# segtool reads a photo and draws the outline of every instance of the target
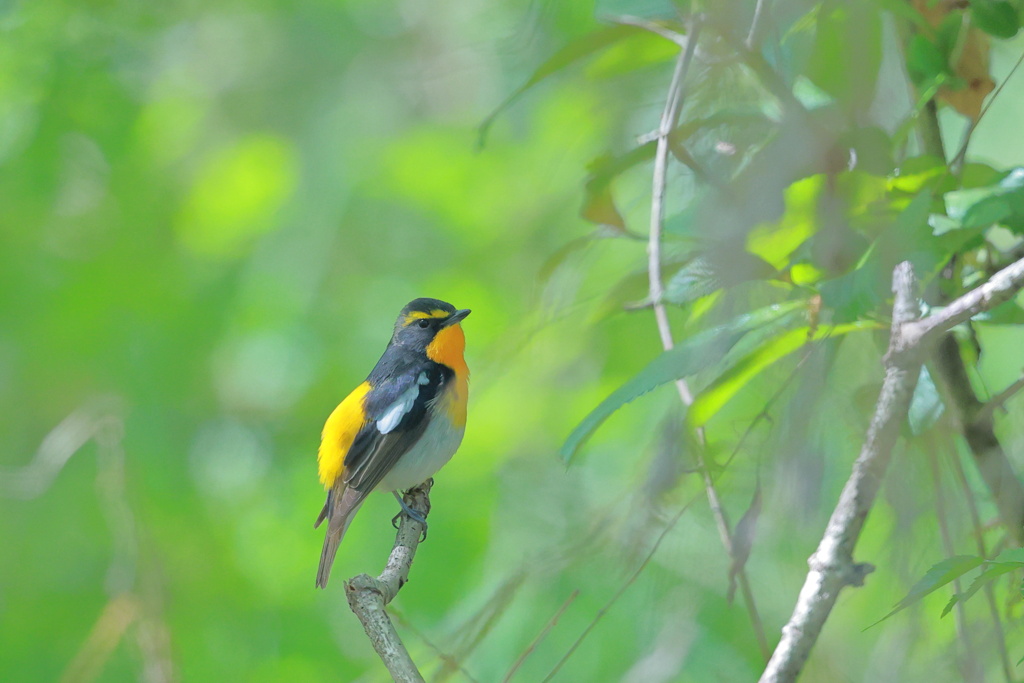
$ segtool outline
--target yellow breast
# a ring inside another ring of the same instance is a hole
[[[344,469],[344,460],[358,432],[366,423],[366,419],[363,401],[370,388],[369,382],[363,382],[338,405],[328,418],[323,429],[321,442],[318,454],[319,479],[326,488],[330,488],[342,474]]]

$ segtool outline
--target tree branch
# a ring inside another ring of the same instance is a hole
[[[394,546],[383,571],[376,579],[364,573],[345,582],[346,594],[350,607],[360,621],[372,644],[394,680],[401,683],[423,683],[424,679],[416,667],[387,614],[385,608],[397,595],[402,586],[407,582],[412,562],[426,526],[402,513],[401,519]],[[429,492],[434,480],[430,480],[408,491],[404,497],[405,503],[425,517],[430,509]]]
[[[930,350],[929,345],[943,336],[951,327],[1012,297],[1024,287],[1024,263],[1022,259],[996,274],[986,283],[955,300],[943,310],[917,321],[918,308],[915,279],[909,262],[901,263],[894,272],[893,287],[895,298],[889,350],[885,357],[885,378],[865,442],[817,549],[809,560],[810,569],[789,622],[783,627],[782,638],[761,678],[761,683],[793,682],[799,674],[842,588],[851,585],[861,585],[873,566],[853,562],[853,551],[881,484],[919,377],[923,359]]]
[[[782,638],[760,679],[761,683],[794,681],[800,672],[828,617],[841,589],[850,585],[859,586],[874,567],[869,564],[856,564],[853,559],[853,551],[880,486],[920,374],[922,354],[914,347],[906,344],[903,329],[914,321],[918,313],[915,276],[908,261],[896,266],[893,278],[895,298],[889,350],[885,357],[885,378],[865,442],[817,549],[808,562],[810,569],[790,620],[782,629]]]
[[[909,325],[904,334],[907,344],[918,345],[934,342],[943,334],[959,324],[967,321],[977,314],[991,309],[1015,296],[1024,286],[1024,259],[1020,259],[993,275],[989,281],[957,299],[937,313]]]

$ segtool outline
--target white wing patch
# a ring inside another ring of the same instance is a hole
[[[421,372],[415,384],[402,393],[398,398],[383,414],[376,422],[378,430],[381,434],[388,434],[398,426],[402,419],[412,408],[419,395],[419,386],[429,384],[429,379],[426,372]]]

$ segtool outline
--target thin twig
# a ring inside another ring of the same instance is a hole
[[[402,683],[423,683],[424,679],[411,658],[384,609],[394,598],[408,579],[410,569],[424,529],[424,524],[403,513],[392,552],[382,573],[376,578],[361,574],[345,582],[345,590],[350,607],[359,619],[373,646],[395,681]],[[404,494],[405,503],[424,516],[430,511],[429,492],[433,482],[429,480]]]
[[[981,120],[989,110],[997,96],[999,95],[1010,79],[1024,62],[1024,51],[1022,53],[1008,74],[996,88],[987,101],[979,114],[978,119],[972,122],[957,153],[949,165],[955,169],[959,169],[964,162],[972,134]]]
[[[20,499],[32,499],[46,492],[69,460],[79,452],[82,447],[114,424],[120,425],[120,399],[110,396],[96,398],[81,406],[67,416],[45,436],[32,460],[26,465],[15,468],[0,468],[0,495]]]
[[[498,586],[484,604],[461,625],[456,630],[457,636],[450,645],[452,661],[445,660],[442,665],[432,676],[432,683],[444,683],[457,671],[456,664],[467,659],[491,632],[513,602],[527,575],[527,571],[522,566],[503,581]],[[538,563],[531,563],[531,569],[542,574],[543,570]],[[560,550],[568,551],[569,544],[559,546]]]
[[[819,346],[812,344],[808,344],[807,349],[794,368],[764,405],[761,410],[753,419],[747,427],[731,453],[721,466],[720,470],[725,470],[741,450],[746,440],[752,432],[755,426],[763,419],[769,419],[768,411],[783,394],[798,375],[800,370],[813,353]]]
[[[660,120],[653,171],[651,211],[648,250],[649,291],[663,347],[668,351],[675,345],[663,300],[664,289],[661,265],[661,240],[664,217],[670,142],[669,138],[679,116],[683,100],[685,77],[691,63],[700,28],[699,22],[694,21],[686,47],[677,61],[670,85],[668,98]],[[692,397],[684,381],[679,390],[687,406],[692,402]]]
[[[478,683],[477,679],[460,663],[460,658],[456,655],[443,650],[433,642],[421,631],[400,611],[392,607],[390,612],[398,622],[426,645],[438,658],[445,665],[453,668],[464,676],[472,683]]]
[[[974,418],[975,422],[990,420],[994,417],[994,413],[998,410],[1004,407],[1005,403],[1024,388],[1024,375],[1004,390],[984,403],[982,407],[975,413]]]
[[[637,27],[648,31],[666,39],[676,44],[685,49],[689,40],[686,36],[647,19],[630,15],[618,15],[605,17],[602,19],[610,23]]]
[[[674,347],[674,340],[663,299],[664,289],[661,265],[661,240],[663,228],[671,131],[675,128],[683,104],[686,76],[691,65],[701,26],[699,19],[691,22],[688,41],[676,64],[659,126],[652,178],[652,195],[648,255],[649,294],[663,348],[667,351]],[[706,494],[724,546],[731,559],[733,555],[733,543],[729,522],[721,502],[712,476],[699,448],[695,457],[703,478]],[[766,659],[771,653],[745,569],[741,569],[736,576],[761,650]],[[674,383],[684,406],[692,405],[693,397],[686,380],[678,379]],[[697,429],[697,441],[704,444],[703,429]]]
[[[594,618],[548,674],[540,683],[548,683],[553,678],[599,622],[625,592],[637,579],[646,568],[668,534],[676,525],[684,514],[694,502],[696,497],[684,505],[663,529],[647,554],[637,568],[596,614]]]
[[[951,332],[941,337],[934,355],[937,385],[971,452],[978,472],[989,490],[998,511],[1000,520],[1012,543],[1019,546],[1024,544],[1024,487],[1018,477],[1014,467],[994,430],[994,424],[991,419],[977,419],[983,408],[971,383],[958,341]]]
[[[905,342],[910,345],[923,345],[936,341],[943,334],[958,325],[969,320],[975,315],[988,310],[1014,297],[1024,285],[1024,257],[994,274],[987,282],[955,300],[938,312],[915,322],[909,323],[904,331]]]
[[[926,449],[931,472],[936,516],[940,532],[943,547],[946,557],[952,557],[956,554],[955,547],[949,528],[942,488],[942,481],[934,439],[930,439]],[[967,622],[964,601],[957,601],[955,608],[955,618],[957,635],[961,642],[963,649],[963,675],[970,680],[976,680],[978,668]],[[953,582],[954,590],[958,595],[962,592],[961,580],[957,577]]]
[[[745,43],[747,49],[752,51],[756,49],[760,29],[766,10],[767,0],[757,0],[752,21]]]
[[[948,448],[947,453],[953,465],[955,475],[965,499],[972,525],[978,555],[985,558],[989,557],[984,538],[984,531],[980,516],[974,496],[955,448]],[[995,635],[996,646],[999,653],[1004,676],[1007,683],[1012,683],[1015,679],[1006,644],[1005,632],[1002,623],[999,610],[991,583],[986,583],[983,587]]]
[[[572,603],[576,600],[580,593],[580,589],[575,589],[559,608],[538,634],[523,651],[502,680],[502,683],[508,683],[530,654],[534,651],[537,646],[557,623],[560,618]]]

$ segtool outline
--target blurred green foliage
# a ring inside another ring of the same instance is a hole
[[[382,353],[397,311],[413,297],[436,296],[475,311],[465,324],[472,379],[469,425],[461,452],[435,479],[430,534],[393,609],[414,658],[431,680],[500,681],[562,606],[572,601],[518,670],[516,680],[543,680],[591,623],[600,620],[557,676],[572,681],[725,681],[754,679],[764,666],[747,612],[726,602],[730,566],[695,472],[693,426],[706,427],[706,457],[732,519],[740,519],[760,481],[764,498],[747,569],[770,642],[789,615],[812,552],[861,443],[880,380],[891,267],[909,257],[928,286],[949,298],[978,283],[1021,247],[1024,79],[1009,79],[971,137],[967,164],[956,174],[930,150],[919,130],[931,96],[946,102],[937,119],[951,159],[967,123],[952,93],[968,93],[954,20],[935,25],[898,0],[851,7],[806,1],[773,3],[753,50],[744,49],[754,2],[711,5],[679,128],[674,132],[664,256],[669,314],[679,339],[692,339],[773,304],[795,313],[724,344],[702,362],[663,356],[649,305],[644,241],[650,205],[652,142],[679,46],[646,29],[597,19],[640,14],[669,31],[686,31],[672,3],[367,0],[140,4],[43,0],[0,5],[0,540],[0,679],[16,681],[382,681],[386,675],[343,597],[341,578],[380,570],[393,541],[391,496],[371,496],[345,539],[327,592],[312,588],[322,535],[311,527],[323,501],[314,459],[323,420]],[[879,567],[862,588],[845,593],[808,665],[804,680],[951,681],[999,672],[991,617],[980,599],[966,601],[974,652],[938,614],[951,596],[940,590],[868,631],[938,560],[976,552],[970,518],[951,469],[934,486],[928,453],[947,463],[966,454],[933,382],[923,382],[911,426],[857,554]],[[1020,305],[1012,302],[974,324],[969,378],[980,397],[994,395],[1020,375],[1024,335]],[[1001,84],[1021,51],[1018,2],[971,3],[987,73]],[[997,414],[996,431],[1018,472],[1024,459],[1024,401]],[[1024,646],[1009,570],[997,576],[1006,646],[1015,662]],[[684,374],[699,395],[688,424],[666,382]],[[591,436],[568,469],[557,455],[576,426]],[[936,521],[935,498],[943,498],[957,553],[946,553]],[[987,522],[996,512],[967,457],[967,479]]]

